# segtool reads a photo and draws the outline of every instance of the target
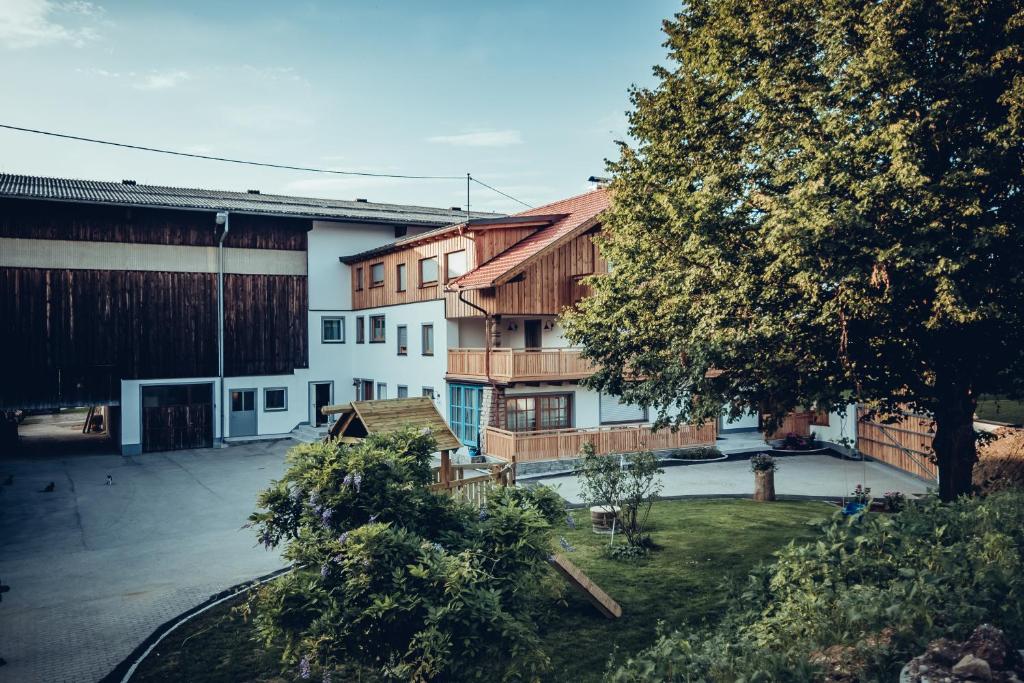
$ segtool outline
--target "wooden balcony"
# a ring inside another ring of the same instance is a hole
[[[621,426],[584,429],[568,429],[522,432],[513,432],[493,427],[485,427],[485,451],[488,455],[510,462],[532,462],[577,457],[583,443],[591,442],[599,455],[637,452],[646,450],[657,451],[699,446],[714,446],[717,436],[717,424],[709,423],[699,427],[687,425],[674,432],[667,428],[655,432],[648,426]]]
[[[573,380],[583,379],[593,374],[593,367],[589,361],[583,358],[579,348],[546,348],[534,350],[506,348],[490,349],[490,376],[492,380],[504,383],[511,382]],[[471,348],[448,349],[448,378],[487,381],[487,362],[485,349]]]

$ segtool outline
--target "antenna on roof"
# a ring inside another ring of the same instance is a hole
[[[470,190],[471,176],[468,171],[466,174],[466,196],[467,200],[466,207],[467,218],[467,222],[471,219],[470,208]]]

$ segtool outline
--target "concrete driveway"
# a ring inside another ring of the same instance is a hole
[[[826,498],[840,498],[848,495],[858,483],[871,487],[873,496],[879,497],[886,491],[900,491],[906,494],[924,494],[929,485],[922,480],[883,464],[872,462],[845,460],[828,455],[798,455],[777,458],[778,470],[775,474],[775,488],[778,495],[808,496]],[[664,467],[662,496],[669,497],[676,496],[753,495],[754,476],[749,470],[749,458],[737,460]],[[556,487],[559,494],[571,503],[578,504],[583,502],[578,478],[572,476],[530,479]]]
[[[98,455],[0,460],[0,482],[13,474],[13,484],[0,486],[0,580],[12,587],[0,604],[0,654],[9,663],[0,669],[0,682],[94,682],[107,674],[163,623],[230,586],[281,568],[285,563],[277,554],[257,545],[254,531],[241,528],[255,505],[256,492],[283,473],[285,452],[294,442],[285,440],[256,442],[226,448],[144,454],[140,456]],[[53,494],[40,492],[51,480],[56,485]],[[113,486],[105,486],[106,474],[113,475]]]

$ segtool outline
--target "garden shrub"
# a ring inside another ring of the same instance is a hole
[[[268,548],[284,543],[283,555],[297,565],[296,571],[259,589],[244,608],[262,642],[283,650],[283,663],[301,678],[313,676],[339,679],[456,680],[532,677],[546,665],[535,626],[539,587],[546,573],[551,547],[550,524],[541,510],[547,493],[525,495],[494,489],[485,509],[476,510],[428,490],[433,437],[409,430],[371,436],[358,444],[320,443],[297,446],[289,454],[286,475],[259,496],[260,510],[249,518]]]
[[[780,551],[774,564],[755,570],[720,624],[710,628],[662,636],[654,646],[635,657],[610,676],[615,681],[666,680],[686,681],[821,680],[823,675],[814,671],[826,652],[840,653],[844,660],[856,662],[858,680],[895,680],[903,663],[922,652],[930,640],[942,636],[963,640],[979,624],[988,622],[1004,630],[1011,643],[1021,646],[1024,636],[1024,492],[1014,491],[944,505],[934,498],[908,503],[904,510],[894,515],[863,514],[848,519],[838,515],[823,526],[821,540],[807,545],[791,545]]]
[[[651,508],[662,488],[660,476],[663,472],[655,455],[649,451],[616,456],[597,455],[593,443],[585,442],[581,448],[580,455],[575,473],[579,479],[582,495],[588,504],[613,509],[618,508],[616,514],[617,526],[625,536],[629,545],[635,548],[647,548],[650,544],[645,531]]]

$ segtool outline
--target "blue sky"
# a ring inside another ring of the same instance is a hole
[[[318,167],[391,173],[474,175],[534,205],[586,190],[588,175],[604,173],[604,159],[617,153],[613,140],[624,138],[629,85],[652,83],[651,67],[665,59],[660,21],[679,9],[679,0],[563,2],[128,2],[64,0],[0,0],[0,55],[5,65],[0,82],[0,123],[214,155]],[[465,183],[335,177],[174,158],[0,130],[0,171],[229,189],[452,206],[465,204]],[[513,212],[515,203],[475,186],[473,208]]]

